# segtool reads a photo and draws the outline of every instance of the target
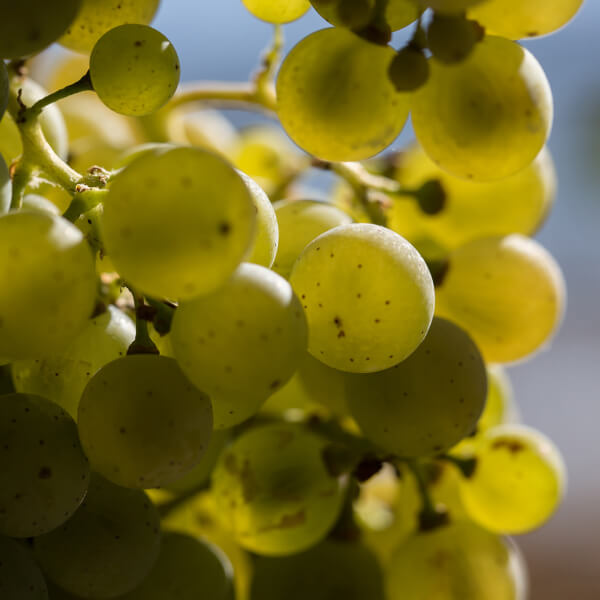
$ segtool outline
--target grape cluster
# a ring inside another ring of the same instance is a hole
[[[180,61],[169,39],[149,25],[160,0],[66,0],[56,3],[24,0],[0,5],[0,526],[0,596],[9,600],[189,599],[524,600],[527,590],[524,561],[510,536],[531,531],[550,519],[565,493],[565,473],[560,453],[542,433],[520,423],[505,365],[530,357],[549,344],[565,312],[565,287],[560,267],[533,237],[552,207],[557,181],[546,144],[554,115],[550,86],[536,58],[514,40],[553,32],[574,16],[582,0],[242,0],[252,15],[276,25],[274,40],[253,79],[240,85],[202,85],[178,91]],[[271,112],[303,154],[273,125],[236,130],[220,112],[194,106],[202,100]],[[312,6],[331,25],[302,39],[279,64],[281,25],[301,17]],[[34,56],[55,40],[76,52],[48,73]],[[336,178],[325,199],[303,183],[310,169],[329,170]],[[403,129],[410,113],[417,140],[403,151],[382,153]],[[410,25],[414,34],[403,48],[390,46],[391,33]]]

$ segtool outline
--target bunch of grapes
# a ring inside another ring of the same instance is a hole
[[[550,254],[532,238],[552,207],[557,182],[546,145],[554,113],[550,86],[536,58],[514,40],[552,33],[574,16],[581,0],[242,0],[252,15],[275,25],[273,41],[252,79],[240,84],[193,84],[179,88],[180,60],[168,38],[150,26],[160,0],[23,0],[0,3],[0,596],[9,600],[200,600],[329,600],[524,600],[528,591],[524,563],[511,536],[531,531],[550,519],[565,493],[565,472],[559,451],[542,433],[521,424],[504,365],[527,359],[549,344],[565,312],[565,287],[560,269]],[[302,39],[282,60],[282,24],[299,18],[312,7],[332,25]],[[274,124],[237,131],[214,105],[266,112],[277,120],[301,153]],[[313,168],[332,172],[336,181],[325,198],[305,184]],[[382,154],[404,127],[410,113],[417,139],[410,147]],[[54,41],[78,52],[49,68],[45,48]],[[411,40],[401,49],[390,46],[391,32],[410,26]]]

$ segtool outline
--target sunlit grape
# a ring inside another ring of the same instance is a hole
[[[185,110],[175,110],[171,112],[167,124],[169,137],[174,143],[187,144],[213,151],[225,157],[231,157],[232,151],[238,140],[237,132],[230,120],[225,117],[223,113],[215,110],[204,109],[195,111]]]
[[[46,583],[39,567],[36,563],[30,549],[18,542],[7,537],[0,536],[0,592],[5,600],[48,600],[49,596]],[[51,596],[49,600],[55,600]]]
[[[444,14],[460,14],[468,8],[488,0],[416,0],[423,6],[433,8],[434,10]]]
[[[484,38],[484,29],[476,22],[465,18],[464,14],[458,15],[451,15],[435,14],[427,29],[427,46],[434,58],[445,64],[453,64],[461,62],[472,52],[475,45]]]
[[[262,20],[272,23],[287,23],[297,19],[307,12],[310,7],[309,0],[287,0],[284,2],[277,0],[242,0],[244,5],[250,13]]]

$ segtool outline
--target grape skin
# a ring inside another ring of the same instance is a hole
[[[277,24],[288,23],[299,18],[307,12],[310,7],[309,0],[287,0],[284,2],[269,0],[242,0],[244,5],[251,14],[264,21]]]
[[[20,543],[7,537],[0,536],[0,592],[5,600],[48,600],[49,597],[45,580],[29,549]]]
[[[459,14],[470,7],[480,3],[490,1],[488,0],[418,0],[422,5],[427,6],[443,14]]]
[[[8,104],[9,90],[9,86],[8,73],[4,62],[0,62],[0,118],[1,120],[6,110]]]
[[[10,207],[12,192],[12,183],[7,165],[0,154],[0,216],[8,212]]]

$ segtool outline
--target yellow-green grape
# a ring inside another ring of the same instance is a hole
[[[471,9],[468,14],[493,34],[512,39],[518,39],[543,35],[553,32],[565,25],[572,19],[583,4],[583,0],[487,0],[483,3]]]
[[[307,327],[301,304],[287,281],[266,268],[245,262],[221,289],[210,295],[181,303],[174,316],[170,334],[173,351],[182,369],[194,384],[209,394],[213,404],[215,430],[240,423],[256,413],[263,402],[292,377],[306,349]]]
[[[494,182],[474,182],[452,176],[438,167],[419,146],[413,146],[401,155],[395,177],[405,188],[416,189],[431,179],[439,181],[445,193],[445,203],[443,209],[435,215],[426,215],[417,204],[404,197],[396,197],[388,214],[388,226],[416,244],[423,238],[431,238],[450,250],[477,238],[515,233],[530,235],[536,232],[545,220],[553,204],[556,192],[556,176],[552,159],[545,147],[531,164],[516,174]]]
[[[333,599],[356,600],[384,600],[383,574],[375,555],[366,547],[355,541],[339,541],[327,540],[301,553],[282,557],[260,557],[256,560],[251,592],[251,600],[329,600]]]
[[[187,380],[174,359],[155,355],[132,355],[115,360],[101,368],[86,386],[79,405],[78,418],[79,433],[84,450],[89,459],[93,469],[111,481],[125,487],[140,488],[159,487],[178,478],[198,463],[208,447],[212,430],[212,410],[209,398]]]
[[[180,68],[178,56],[172,44],[162,33],[146,25],[127,24],[119,26],[107,32],[95,43],[90,59],[90,74],[94,89],[103,103],[116,112],[124,115],[139,116],[151,114],[163,106],[175,93],[180,77]]]
[[[111,29],[124,24],[150,24],[160,4],[160,0],[81,0],[82,5],[76,18],[68,28],[58,42],[68,48],[81,52],[89,53],[101,36]]]
[[[66,220],[39,213],[20,212],[7,214],[0,217],[0,341],[0,355],[10,359],[36,358],[62,352],[84,327],[93,310],[96,293],[96,281],[93,257],[80,231]]]
[[[308,0],[286,0],[284,3],[279,0],[242,0],[243,4],[250,13],[261,20],[272,23],[287,23],[296,20],[305,14],[310,9],[310,4]]]
[[[0,536],[0,595],[7,600],[48,600],[49,596],[45,580],[29,549],[24,545],[7,537]]]
[[[3,61],[0,61],[0,118],[1,120],[7,108],[9,93],[9,83],[7,70],[5,65]]]
[[[365,373],[386,369],[402,361],[416,349],[427,334],[433,314],[434,292],[431,276],[423,259],[405,239],[386,228],[370,224],[351,224],[337,227],[319,236],[307,246],[296,262],[289,280],[304,306],[310,330],[308,351],[315,357],[331,367],[345,371]]]
[[[74,595],[85,598],[104,599],[112,598],[132,590],[147,576],[158,557],[160,545],[159,516],[157,510],[143,491],[121,488],[93,473],[86,497],[78,511],[62,526],[47,534],[36,538],[34,544],[36,557],[46,576],[60,587]]]
[[[417,138],[431,159],[445,170],[459,177],[481,181],[498,180],[518,172],[532,162],[545,144],[550,132],[553,114],[552,92],[543,69],[531,53],[514,42],[502,38],[489,36],[479,43],[467,59],[457,65],[446,66],[434,59],[430,59],[430,77],[427,84],[415,93],[412,99],[412,120]]]
[[[352,218],[340,209],[328,203],[314,200],[296,200],[286,201],[278,201],[274,206],[280,233],[280,242],[272,269],[284,278],[289,278],[293,265],[304,249],[311,241],[321,234],[339,225],[344,225],[352,222]]]
[[[473,431],[483,410],[487,391],[487,377],[484,363],[473,341],[461,328],[443,319],[435,318],[424,341],[409,357],[395,367],[375,373],[348,376],[346,390],[350,410],[364,434],[384,449],[403,457],[417,457],[444,452]]]
[[[324,538],[335,522],[341,509],[343,498],[343,486],[340,480],[329,473],[321,455],[327,442],[297,425],[278,423],[254,428],[241,435],[222,455],[213,474],[213,493],[223,521],[233,532],[240,545],[256,553],[266,555],[287,555],[305,550]]]
[[[26,211],[38,212],[52,216],[60,216],[60,212],[57,206],[43,196],[36,194],[27,193],[23,198],[21,208]]]
[[[476,466],[474,474],[461,482],[461,497],[466,510],[471,519],[487,529],[498,533],[521,534],[538,528],[550,518],[558,507],[565,492],[566,476],[564,464],[559,451],[550,439],[534,429],[522,425],[506,424],[489,429],[476,449]]]
[[[51,3],[46,0],[24,0],[17,3],[3,2],[1,7],[0,30],[0,59],[12,59],[26,56],[40,51],[54,42],[63,34],[75,19],[81,6],[82,0],[62,0],[58,3]]]
[[[88,321],[80,333],[63,352],[43,358],[23,361],[13,361],[12,372],[15,389],[19,392],[42,395],[59,405],[76,419],[79,402],[86,384],[99,369],[109,362],[125,355],[129,346],[135,338],[135,327],[131,319],[117,308],[111,305],[106,312]]]
[[[500,537],[484,530],[467,521],[457,521],[429,532],[417,532],[407,539],[396,549],[387,569],[387,597],[392,600],[525,600],[525,596],[521,594],[523,588],[522,573],[510,544]]]
[[[243,173],[238,171],[249,190],[255,206],[257,227],[254,243],[251,253],[246,260],[249,262],[261,265],[267,267],[271,267],[277,253],[279,238],[279,233],[278,224],[274,208],[269,198],[262,188],[250,177]]]
[[[2,156],[0,154],[0,216],[8,212],[10,207],[12,191],[12,185],[9,170]]]
[[[85,496],[89,481],[90,469],[78,439],[77,428],[72,418],[58,406],[42,397],[33,395],[13,393],[2,396],[0,403],[0,437],[3,446],[0,455],[0,471],[2,475],[2,484],[0,488],[0,534],[20,538],[44,534],[60,526],[74,514]]]
[[[121,169],[128,166],[139,158],[148,155],[158,155],[170,150],[175,149],[177,145],[169,143],[149,142],[148,143],[140,144],[125,150],[119,157],[116,164],[116,168]]]
[[[18,128],[8,113],[5,113],[4,117],[0,120],[0,153],[4,159],[9,164],[11,164],[13,160],[19,157],[22,152],[22,143]]]
[[[429,7],[442,14],[460,14],[472,6],[488,0],[416,0],[424,7]]]
[[[409,109],[409,95],[396,92],[386,73],[396,53],[390,47],[369,43],[343,28],[329,28],[311,34],[294,47],[283,62],[277,81],[278,115],[284,128],[293,141],[309,153],[324,160],[345,161],[365,159],[380,152],[392,143],[406,123]]]
[[[175,143],[203,148],[212,151],[225,157],[229,157],[238,139],[237,131],[229,119],[217,110],[202,110],[176,109],[172,110],[167,120],[168,139]]]
[[[408,45],[397,52],[389,67],[388,75],[396,90],[400,92],[411,92],[425,85],[429,77],[429,62],[425,56],[422,49]]]
[[[464,14],[458,15],[451,15],[435,14],[427,29],[427,46],[434,58],[445,64],[454,64],[463,61],[472,52],[475,45],[483,39],[485,33],[483,28],[476,22],[465,18]]]
[[[211,153],[197,148],[177,148],[163,152],[146,154],[135,161],[113,179],[105,204],[102,225],[106,250],[120,274],[143,292],[159,297],[187,299],[211,292],[225,283],[249,250],[253,240],[256,218],[256,211],[248,188],[233,168],[222,159]]]
[[[537,242],[518,233],[502,237],[491,237],[473,241],[458,248],[450,255],[448,269],[440,285],[436,290],[436,314],[456,322],[472,336],[487,362],[510,362],[525,358],[548,343],[561,322],[566,300],[566,290],[561,270],[551,255]]]
[[[203,598],[214,600],[233,600],[234,594],[232,579],[232,568],[229,561],[218,548],[203,540],[177,533],[167,533],[162,537],[160,553],[157,560],[149,574],[139,587],[119,598],[119,600],[165,600],[169,599],[186,600],[196,600]]]

